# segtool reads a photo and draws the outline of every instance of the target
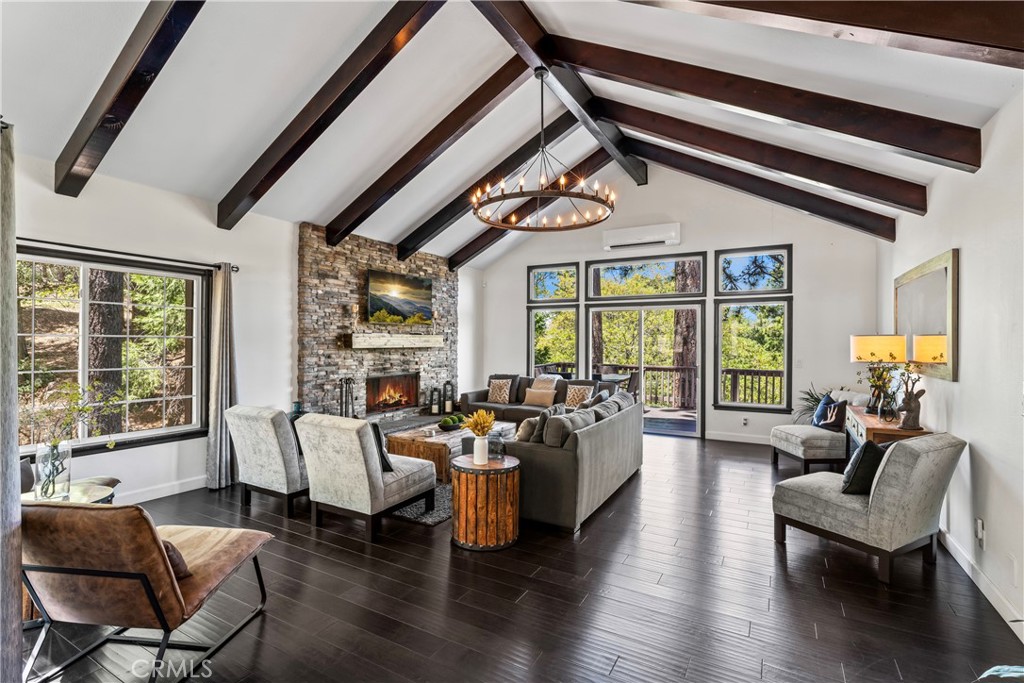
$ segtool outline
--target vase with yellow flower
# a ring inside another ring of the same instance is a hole
[[[474,465],[486,465],[488,461],[488,435],[494,427],[495,421],[495,416],[493,412],[489,412],[482,410],[478,410],[469,417],[465,422],[464,427],[470,430],[475,436],[474,442],[473,459]]]

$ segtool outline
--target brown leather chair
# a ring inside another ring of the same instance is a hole
[[[163,657],[168,647],[204,652],[199,661],[206,661],[263,610],[267,595],[256,553],[274,536],[255,530],[191,526],[156,526],[142,507],[60,503],[27,503],[22,506],[23,582],[43,617],[43,627],[24,669],[24,681],[28,678],[53,622],[116,626],[116,630],[84,647],[80,652],[35,680],[39,683],[48,680],[108,642],[128,643],[158,648],[150,680],[155,680],[163,665]],[[250,558],[253,563],[261,597],[260,603],[220,640],[213,644],[170,642],[171,633],[196,614],[211,595]],[[180,552],[192,575],[177,580],[162,541],[170,541]],[[123,636],[130,627],[163,630],[161,639]]]

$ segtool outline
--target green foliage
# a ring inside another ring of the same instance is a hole
[[[783,370],[785,347],[785,307],[781,304],[734,304],[720,308],[720,365],[721,369],[758,370]],[[767,404],[782,404],[781,382],[771,396],[763,398],[761,402]],[[722,375],[723,391],[727,395],[732,388],[726,384],[732,381],[731,377]],[[740,382],[753,381],[741,376]],[[745,387],[740,386],[741,394]]]
[[[784,253],[758,254],[737,258],[723,257],[720,278],[720,283],[722,291],[746,291],[779,289],[783,287],[785,279],[785,270]]]
[[[820,391],[816,389],[812,383],[810,388],[800,391],[796,402],[797,406],[793,416],[794,422],[798,422],[808,418],[812,417],[823,397],[831,393],[832,388],[827,388]],[[848,388],[844,386],[840,386],[835,389],[843,392]]]
[[[372,323],[400,323],[404,322],[402,316],[389,313],[386,309],[381,308],[376,311],[370,316],[369,321]]]
[[[94,430],[97,423],[103,416],[120,414],[123,397],[116,393],[102,394],[98,383],[89,384],[84,391],[78,383],[69,381],[59,385],[54,393],[48,396],[45,406],[36,410],[33,417],[45,443],[55,448],[61,441],[73,438],[78,428],[85,425]],[[107,447],[113,447],[114,442],[110,441]]]
[[[410,316],[403,321],[407,325],[415,325],[430,324],[431,320],[429,319],[421,313],[418,312]]]
[[[534,337],[534,365],[541,365],[552,363],[574,363],[576,358],[576,338],[577,326],[575,310],[534,310],[533,315]]]

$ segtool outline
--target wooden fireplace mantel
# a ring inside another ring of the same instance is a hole
[[[365,333],[354,333],[349,336],[349,346],[353,349],[415,348],[432,348],[444,346],[443,335],[414,334]]]

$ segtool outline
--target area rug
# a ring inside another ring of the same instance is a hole
[[[430,526],[434,526],[450,519],[452,514],[451,497],[451,484],[441,484],[436,486],[435,493],[435,507],[433,511],[425,514],[425,503],[421,500],[393,512],[390,516],[397,517],[419,524]]]

